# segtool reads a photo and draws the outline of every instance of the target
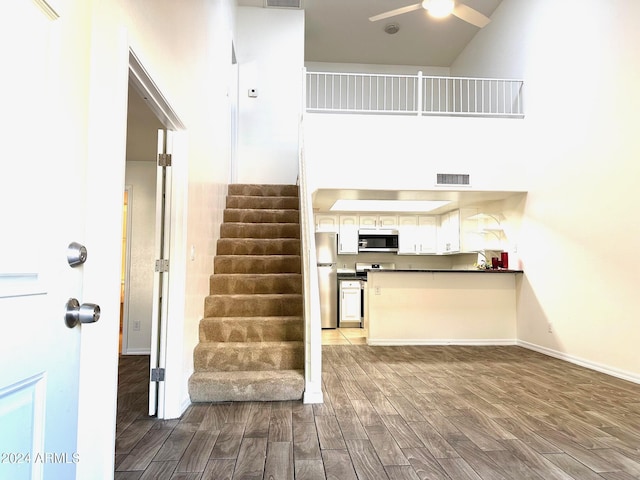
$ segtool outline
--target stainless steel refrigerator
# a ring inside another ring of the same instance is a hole
[[[322,328],[336,328],[338,320],[338,310],[337,306],[338,298],[337,263],[337,234],[330,232],[316,232],[315,237],[319,288],[321,312],[321,324]]]

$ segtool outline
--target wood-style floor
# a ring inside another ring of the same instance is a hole
[[[405,347],[371,347],[364,345],[324,345],[323,350],[324,405],[312,405],[297,402],[193,404],[179,420],[163,421],[146,417],[147,357],[122,357],[116,447],[116,479],[153,479],[228,480],[239,479],[434,480],[535,480],[631,480],[640,478],[640,386],[516,347],[409,346]]]

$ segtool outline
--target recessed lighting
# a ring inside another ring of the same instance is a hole
[[[330,209],[332,211],[367,212],[420,212],[427,213],[450,203],[450,201],[442,200],[356,200],[342,199],[336,201]]]

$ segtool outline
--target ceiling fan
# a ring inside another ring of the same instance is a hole
[[[452,14],[457,17],[481,29],[490,22],[490,19],[476,10],[462,3],[452,0],[424,0],[420,3],[403,7],[382,13],[368,18],[372,22],[396,16],[423,8],[432,16],[439,18]]]

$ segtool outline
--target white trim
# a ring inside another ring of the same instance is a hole
[[[125,220],[126,226],[125,263],[123,301],[121,350],[121,355],[131,354],[128,345],[129,314],[130,304],[129,298],[130,294],[130,281],[131,259],[132,237],[131,233],[132,225],[133,185],[125,185],[123,193],[127,192],[127,215]]]
[[[324,403],[323,396],[323,391],[312,391],[312,386],[307,386],[304,393],[303,398],[303,404],[320,404]]]
[[[602,373],[638,384],[640,384],[640,374],[619,369],[595,362],[571,355],[552,349],[520,340],[518,340],[517,345],[527,349],[531,350],[577,365]]]
[[[517,339],[421,339],[375,339],[373,340],[367,339],[367,345],[374,346],[409,346],[413,345],[418,346],[444,346],[449,345],[472,346],[512,346],[517,345]]]
[[[124,356],[135,355],[150,355],[150,352],[151,353],[149,348],[138,348],[136,349],[128,349],[125,353],[124,351],[120,354]]]

